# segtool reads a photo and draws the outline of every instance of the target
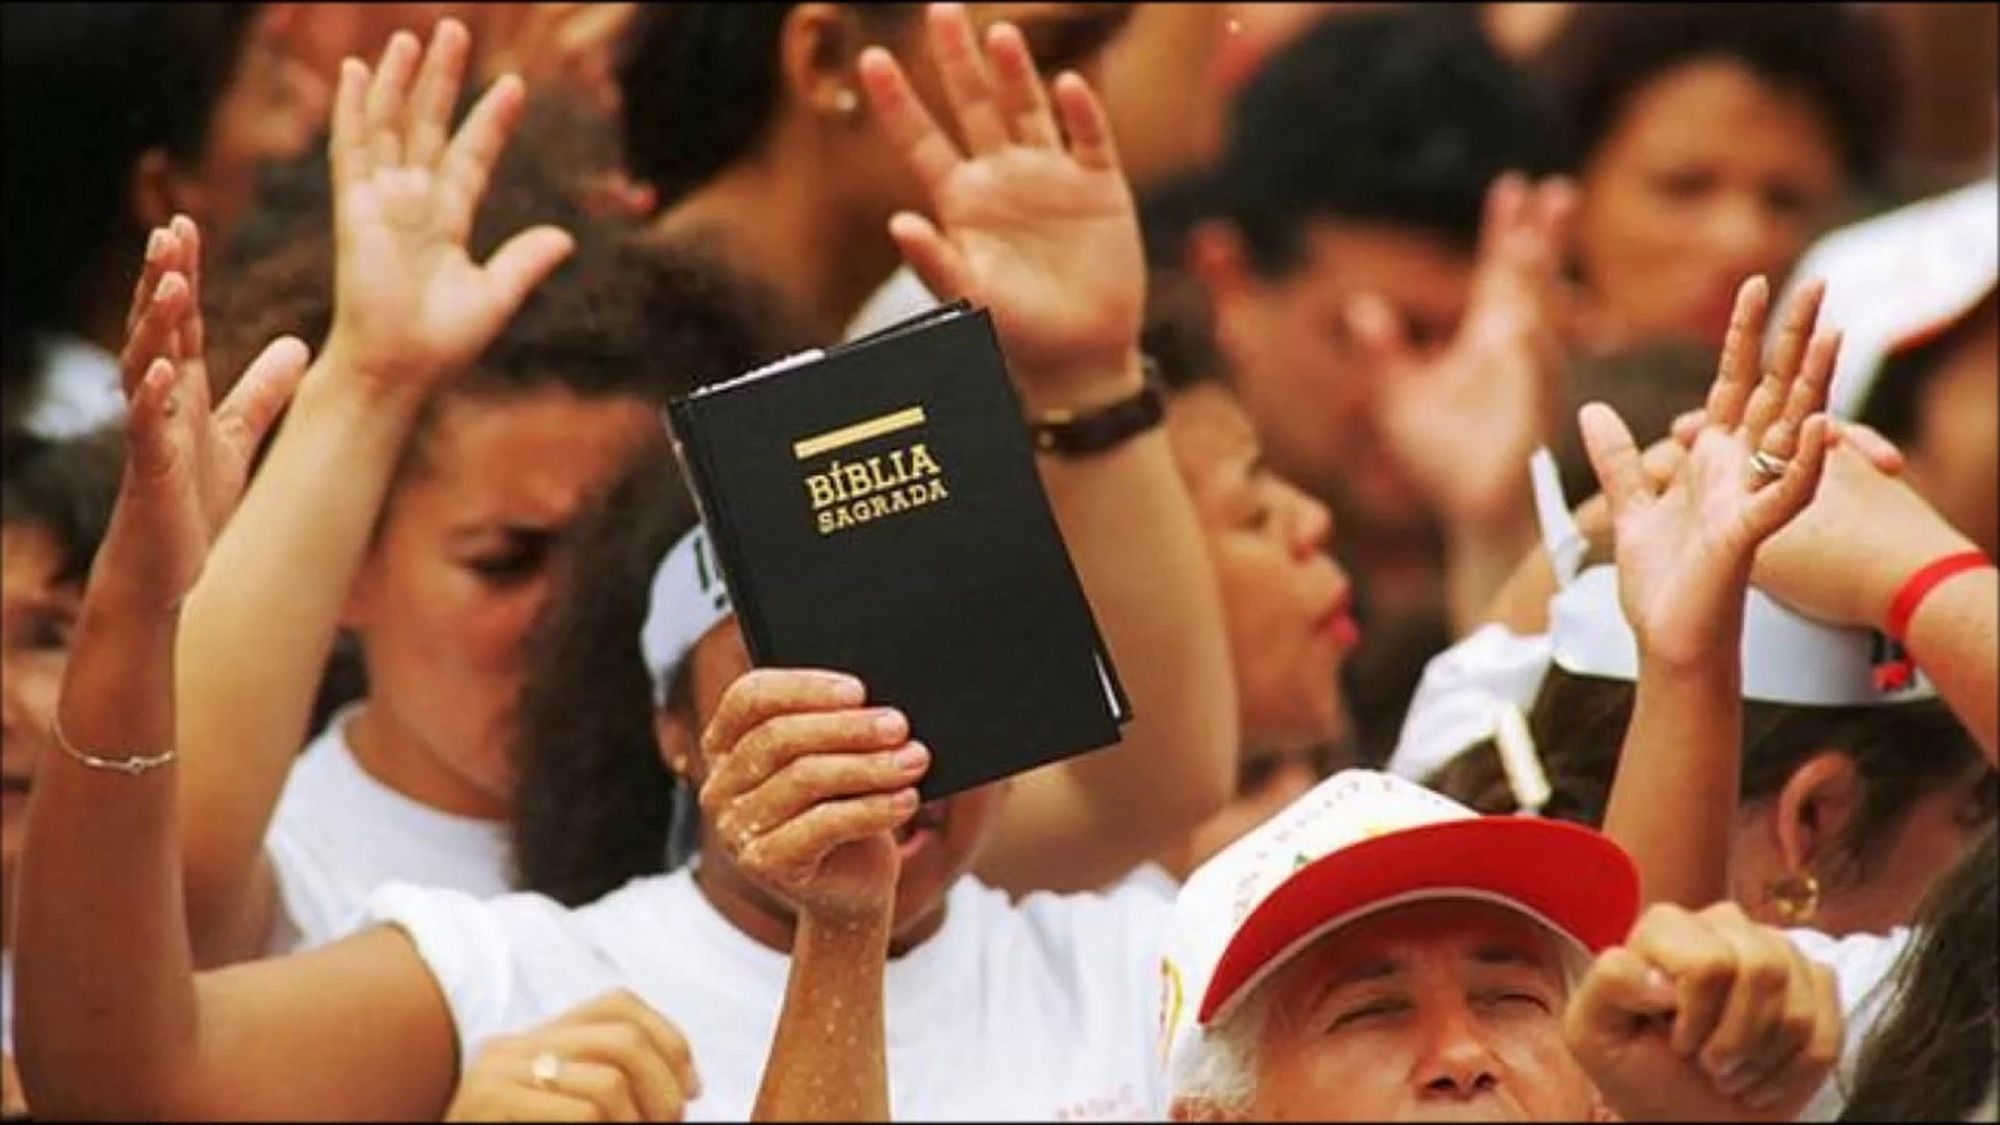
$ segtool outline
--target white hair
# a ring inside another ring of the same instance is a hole
[[[1256,1059],[1270,1009],[1270,988],[1260,984],[1217,1024],[1195,1030],[1191,1041],[1173,1057],[1169,1081],[1169,1106],[1191,1101],[1203,1103],[1225,1116],[1245,1115],[1256,1091]]]

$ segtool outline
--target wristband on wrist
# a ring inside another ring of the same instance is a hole
[[[1036,415],[1028,420],[1031,441],[1037,451],[1071,457],[1080,457],[1107,451],[1160,424],[1164,413],[1164,404],[1158,385],[1157,368],[1148,356],[1142,360],[1147,375],[1140,390],[1125,398],[1087,411],[1053,410]]]
[[[1969,550],[1944,556],[1916,570],[1903,583],[1892,600],[1887,616],[1884,632],[1890,639],[1899,643],[1904,641],[1911,622],[1923,602],[1936,587],[1953,576],[1970,571],[1992,568],[1994,564],[1979,550]]]

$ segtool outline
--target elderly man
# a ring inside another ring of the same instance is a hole
[[[1596,1119],[1790,1120],[1820,1085],[1840,1047],[1842,1024],[1831,977],[1781,937],[1724,905],[1697,914],[1661,905],[1638,920],[1639,882],[1631,859],[1612,841],[1578,825],[1528,818],[1485,817],[1395,776],[1361,770],[1338,773],[1196,871],[1182,890],[1162,934],[1160,1039],[1167,1070],[1165,1114],[1177,1120]],[[882,997],[882,946],[842,939],[796,955],[759,1102],[763,1111],[800,1118],[889,1104]],[[849,859],[793,878],[840,884],[842,898],[893,900],[894,865],[856,871],[852,839],[825,839],[815,853]],[[1009,1028],[1009,1034],[1068,1037],[1077,1052],[1118,1052],[1127,1043],[1092,1040],[1119,1025],[1085,1028],[1054,1018],[1043,1028]],[[1095,975],[1123,973],[1149,942],[1101,947],[1101,962],[1074,970]],[[899,1038],[923,1037],[924,1029],[898,1026]],[[833,1012],[844,1035],[824,1033]]]

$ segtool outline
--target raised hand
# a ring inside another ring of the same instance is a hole
[[[194,584],[213,540],[241,499],[254,453],[302,378],[309,358],[305,344],[293,337],[282,337],[268,345],[250,365],[221,404],[211,410],[210,381],[203,357],[204,329],[199,306],[201,237],[194,221],[178,215],[168,226],[152,231],[127,320],[127,338],[119,359],[129,410],[127,426],[128,451],[114,524],[96,579],[158,609],[171,609]]]
[[[965,150],[939,128],[888,51],[870,47],[859,58],[859,73],[882,129],[909,164],[931,200],[931,218],[905,211],[891,218],[890,233],[921,280],[940,296],[966,298],[989,308],[1023,397],[1068,407],[1137,385],[1136,343],[1144,305],[1144,267],[1135,209],[1102,107],[1081,77],[1066,72],[1045,92],[1019,29],[1003,22],[989,28],[983,53],[961,4],[935,4],[926,11],[930,43]]]
[[[1574,186],[1557,178],[1533,186],[1512,172],[1496,181],[1488,192],[1470,308],[1448,349],[1431,358],[1414,349],[1392,307],[1374,294],[1357,298],[1348,312],[1349,326],[1371,369],[1375,423],[1398,464],[1450,526],[1488,527],[1525,510],[1528,456],[1545,440],[1565,357],[1561,260],[1576,202]]]
[[[759,669],[737,680],[727,691],[701,741],[707,775],[699,796],[705,818],[744,874],[806,916],[836,922],[883,918],[892,907],[899,862],[892,833],[919,808],[916,785],[929,763],[928,749],[909,740],[907,720],[891,708],[864,708],[864,687],[849,675],[805,670]]]
[[[1621,601],[1645,657],[1677,668],[1701,664],[1722,647],[1738,644],[1743,601],[1756,548],[1805,508],[1817,487],[1829,442],[1829,422],[1821,412],[1838,347],[1838,334],[1813,335],[1823,286],[1807,285],[1788,310],[1763,375],[1756,374],[1769,290],[1762,278],[1752,278],[1738,295],[1703,425],[1664,488],[1648,477],[1629,430],[1613,411],[1599,402],[1586,405],[1579,416],[1587,451],[1611,509]]]
[[[1809,960],[1778,931],[1752,923],[1735,904],[1723,903],[1695,913],[1672,905],[1654,905],[1643,915],[1624,945],[1601,952],[1571,998],[1565,1014],[1565,1033],[1570,1049],[1622,1120],[1794,1120],[1831,1071],[1842,1045],[1843,1019],[1832,973]]]
[[[329,145],[335,196],[336,311],[327,347],[330,363],[359,377],[420,394],[467,367],[498,333],[527,296],[573,249],[570,235],[552,226],[536,227],[513,236],[482,265],[470,258],[466,244],[489,177],[521,112],[525,92],[518,77],[503,77],[476,103],[455,135],[448,129],[469,53],[469,35],[457,20],[441,20],[426,53],[408,31],[393,36],[373,74],[357,59],[342,62]]]
[[[599,996],[530,1031],[490,1039],[467,1068],[445,1114],[445,1121],[681,1121],[686,1102],[700,1095],[700,1087],[686,1040],[672,1025],[634,995],[622,989]]]

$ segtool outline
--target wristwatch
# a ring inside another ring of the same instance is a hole
[[[1148,356],[1142,359],[1145,377],[1142,387],[1130,396],[1087,411],[1050,410],[1029,420],[1030,436],[1037,451],[1068,457],[1083,457],[1107,451],[1161,424],[1164,408],[1156,364]]]

